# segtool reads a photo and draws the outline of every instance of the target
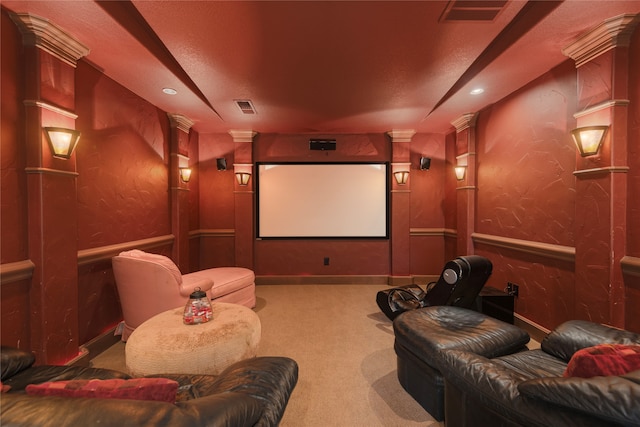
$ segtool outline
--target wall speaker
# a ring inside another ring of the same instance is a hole
[[[421,157],[420,162],[420,169],[423,170],[428,170],[430,167],[431,159],[427,157]]]
[[[226,160],[225,158],[217,158],[216,160],[217,166],[217,170],[220,171],[224,171],[227,169]]]

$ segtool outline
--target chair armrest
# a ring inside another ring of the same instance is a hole
[[[525,396],[541,400],[546,402],[586,413],[595,417],[624,425],[640,425],[640,406],[637,401],[640,394],[640,385],[622,376],[600,376],[590,378],[543,378],[526,381],[519,384],[518,389]],[[640,380],[640,370],[626,375]]]
[[[188,274],[182,276],[182,282],[179,286],[179,291],[182,296],[188,297],[196,288],[200,288],[202,291],[207,292],[213,287],[214,283],[211,279],[207,278],[199,277],[195,276],[191,276]]]
[[[32,353],[16,348],[5,346],[0,346],[0,353],[1,381],[5,381],[14,375],[32,366],[35,361],[35,357]]]
[[[545,352],[561,359],[568,363],[575,352],[581,349],[601,344],[640,344],[640,334],[600,324],[582,320],[571,320],[562,324],[544,338],[541,344],[541,349]]]
[[[507,362],[503,362],[499,359],[491,360],[466,351],[445,351],[443,357],[448,366],[442,371],[445,381],[445,390],[453,390],[464,402],[466,408],[463,412],[477,418],[467,419],[467,424],[452,424],[475,426],[500,425],[554,426],[581,427],[600,427],[604,425],[601,417],[574,410],[568,410],[564,407],[531,397],[521,392],[519,385],[530,380]],[[450,417],[449,412],[444,416],[454,419],[457,413]]]
[[[237,362],[228,367],[216,377],[205,375],[176,375],[168,374],[150,375],[146,377],[159,377],[173,379],[181,385],[179,389],[178,398],[179,403],[187,405],[191,403],[199,405],[204,397],[231,393],[244,395],[261,403],[261,412],[260,421],[255,425],[264,426],[277,426],[280,421],[285,410],[290,396],[297,383],[298,375],[298,364],[293,360],[286,357],[256,357]],[[236,425],[232,423],[226,425]]]

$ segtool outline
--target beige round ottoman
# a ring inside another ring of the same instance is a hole
[[[135,329],[128,339],[125,346],[125,360],[127,368],[132,375],[139,376],[154,374],[218,374],[229,365],[240,360],[256,356],[261,334],[261,325],[258,315],[247,307],[235,304],[212,302],[213,315],[212,320],[206,323],[185,326],[182,319],[184,307],[166,311],[151,318]]]

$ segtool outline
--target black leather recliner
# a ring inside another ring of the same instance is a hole
[[[154,401],[26,395],[25,391],[26,385],[54,381],[96,379],[131,378],[127,374],[112,370],[74,366],[32,366],[35,358],[29,352],[2,346],[1,353],[2,384],[11,388],[0,396],[0,423],[4,426],[72,427],[99,426],[107,427],[142,426],[192,427],[217,426],[250,426],[273,427],[279,424],[298,378],[298,366],[294,360],[284,357],[260,357],[243,360],[230,366],[218,376],[187,374],[183,375],[167,374],[152,376],[176,380],[179,386],[176,404]]]
[[[563,377],[569,361],[577,350],[603,344],[640,344],[640,334],[582,320],[573,320],[564,323],[551,332],[541,343],[540,349],[519,352],[490,359],[470,352],[453,350],[443,352],[439,360],[440,369],[444,376],[445,388],[445,418],[447,427],[522,426],[531,427],[585,427],[640,426],[640,370],[623,375],[597,376],[589,378]]]
[[[484,257],[476,255],[469,255],[455,258],[446,263],[438,280],[429,286],[425,293],[417,284],[383,290],[378,292],[376,296],[376,301],[379,307],[390,320],[394,320],[399,314],[414,309],[433,306],[444,305],[466,308],[471,308],[483,287],[492,273],[492,264],[490,260]]]

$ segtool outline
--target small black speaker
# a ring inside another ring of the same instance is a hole
[[[420,162],[420,169],[423,170],[427,170],[430,168],[431,158],[425,157],[421,157]]]
[[[217,165],[217,170],[221,171],[225,171],[227,169],[226,160],[225,158],[218,158],[216,159]]]
[[[310,139],[309,144],[310,150],[320,150],[324,151],[329,150],[336,150],[336,140],[332,139]]]

